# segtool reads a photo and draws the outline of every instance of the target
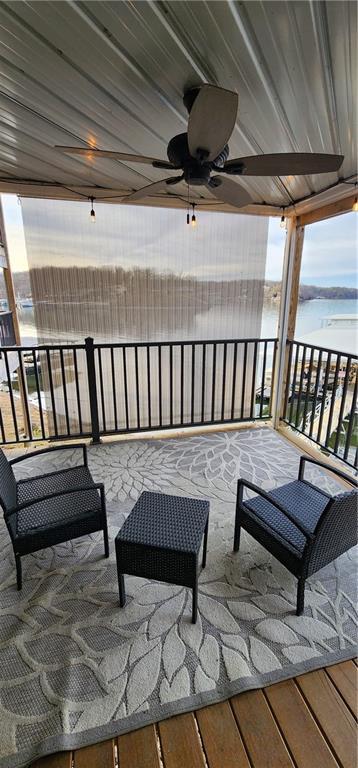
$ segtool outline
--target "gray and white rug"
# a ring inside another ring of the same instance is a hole
[[[307,582],[305,616],[295,617],[296,580],[252,538],[243,533],[240,553],[232,554],[236,481],[240,475],[268,489],[297,477],[299,452],[268,428],[176,439],[133,441],[89,448],[89,465],[95,479],[105,481],[112,557],[105,561],[101,534],[46,550],[23,559],[24,585],[22,592],[16,591],[14,563],[6,527],[0,524],[0,767],[22,766],[39,755],[92,743],[177,713],[223,699],[242,690],[258,687],[356,655],[356,561],[353,549]],[[210,519],[207,566],[200,576],[198,624],[191,625],[191,593],[184,588],[127,576],[127,606],[119,609],[113,539],[143,489],[210,499]],[[74,463],[75,452],[65,451],[45,459],[48,470]],[[44,471],[44,459],[28,459],[23,466],[25,475]],[[333,490],[340,488],[313,468],[309,470],[309,478]]]

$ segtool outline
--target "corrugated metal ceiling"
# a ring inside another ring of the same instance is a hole
[[[114,194],[122,195],[163,177],[167,173],[147,166],[108,160],[92,160],[64,155],[53,148],[55,144],[85,145],[93,142],[102,148],[166,158],[168,139],[187,128],[187,114],[181,99],[185,88],[208,81],[239,92],[239,117],[230,144],[230,157],[266,152],[303,151],[342,153],[346,157],[339,173],[307,177],[251,178],[242,182],[259,205],[286,206],[354,175],[357,168],[357,88],[356,3],[343,1],[233,2],[227,1],[125,2],[25,2],[1,2],[0,7],[0,105],[0,190],[26,191],[19,181],[53,183],[99,197]],[[51,196],[73,196],[68,190],[53,189]],[[211,194],[200,188],[200,195],[212,201]]]

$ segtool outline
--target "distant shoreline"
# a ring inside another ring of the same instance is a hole
[[[353,288],[340,286],[328,287],[300,284],[299,289],[299,301],[303,302],[315,300],[358,300],[358,288]],[[279,301],[281,294],[281,283],[273,281],[266,281],[264,288],[264,298]]]

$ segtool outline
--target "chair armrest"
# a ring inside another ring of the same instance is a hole
[[[74,444],[69,444],[57,446],[52,446],[42,449],[28,453],[10,460],[9,463],[11,465],[18,463],[27,459],[35,457],[44,454],[61,450],[70,450],[75,449],[82,448],[83,452],[83,462],[84,466],[88,466],[87,451],[87,445],[84,443],[78,443]]]
[[[338,469],[318,460],[308,456],[301,456],[299,468],[299,474],[298,479],[304,482],[304,473],[305,463],[309,462],[337,475],[339,477],[352,485],[357,488],[358,484],[354,478],[350,476]]]
[[[78,493],[95,489],[99,490],[101,495],[101,501],[104,501],[104,483],[94,483],[92,484],[65,489],[61,491],[50,493],[22,503],[6,511],[4,514],[5,519],[12,515],[41,502],[44,502],[51,499],[64,496],[69,494]]]
[[[312,540],[314,539],[314,534],[305,527],[294,515],[290,513],[278,502],[262,489],[250,482],[245,480],[239,479],[238,482],[238,491],[239,503],[243,503],[243,488],[244,486],[255,492],[280,511],[286,518],[290,520],[307,539]]]

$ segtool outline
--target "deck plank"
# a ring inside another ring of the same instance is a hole
[[[196,727],[195,720],[193,713],[189,713],[173,717],[167,720],[160,722],[158,726],[161,743],[162,755],[163,761],[165,768],[205,768],[205,761]]]
[[[354,716],[357,717],[358,680],[358,670],[353,661],[345,661],[327,668],[326,667],[326,672],[338,690],[340,694],[351,711]]]
[[[224,768],[227,766],[235,766],[235,768],[250,768],[250,764],[232,710],[227,700],[220,703],[209,706],[197,711],[196,716],[208,764],[210,768]]]
[[[88,747],[84,747],[77,750],[73,753],[74,759],[74,768],[100,768],[114,768],[115,764],[114,755],[114,744],[113,740],[107,740],[107,741],[92,745]]]
[[[337,768],[338,764],[326,742],[317,724],[299,690],[295,682],[291,679],[273,685],[265,689],[265,695],[268,700],[277,722],[298,768]]]
[[[40,758],[31,764],[31,768],[71,768],[72,764],[72,751],[66,751],[47,756]]]
[[[160,762],[157,745],[157,739],[154,725],[149,725],[142,728],[123,735],[118,737],[118,751],[120,768],[160,768]]]
[[[260,689],[242,693],[234,697],[230,701],[247,751],[251,760],[253,768],[295,768],[293,762],[263,693]]]
[[[357,754],[355,722],[353,716],[323,668],[298,677],[296,681],[311,709],[333,751],[344,768],[356,768],[357,763],[356,759]]]

